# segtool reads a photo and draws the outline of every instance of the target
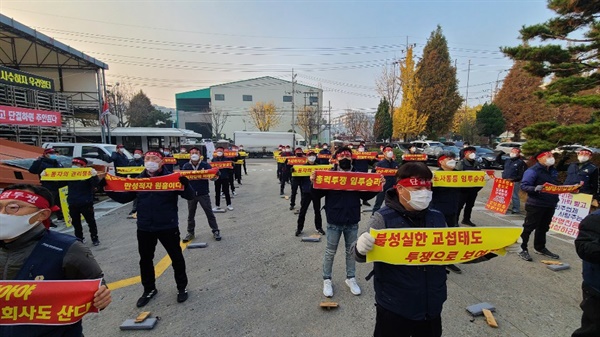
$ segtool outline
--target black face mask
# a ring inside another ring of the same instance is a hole
[[[339,167],[343,170],[347,170],[351,169],[351,160],[349,159],[346,158],[339,160],[338,165],[339,163]]]
[[[303,153],[296,153],[296,156],[299,157],[303,157]]]

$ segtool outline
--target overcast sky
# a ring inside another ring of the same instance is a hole
[[[451,57],[457,64],[460,93],[465,97],[469,73],[469,106],[487,102],[498,78],[502,80],[513,63],[499,51],[499,46],[514,46],[519,44],[519,29],[524,25],[542,23],[554,15],[546,7],[547,1],[472,0],[468,1],[445,0],[347,1],[306,0],[300,1],[172,1],[99,1],[77,0],[50,1],[0,0],[0,12],[108,64],[107,83],[128,83],[148,94],[154,104],[169,107],[175,107],[175,93],[205,88],[212,85],[264,76],[271,76],[291,81],[293,68],[299,83],[323,88],[325,104],[330,101],[334,115],[346,109],[375,110],[380,99],[374,85],[384,65],[402,57],[407,43],[416,44],[415,53],[420,56],[427,39],[439,23],[448,42]]]

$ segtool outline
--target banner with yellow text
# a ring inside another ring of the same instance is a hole
[[[145,168],[144,166],[133,166],[131,167],[117,167],[117,173],[119,174],[128,175],[132,175],[136,174],[137,175],[141,173]]]
[[[210,163],[210,164],[212,168],[227,169],[232,169],[233,167],[233,162],[231,161],[214,161]]]
[[[190,158],[190,153],[175,153],[174,155],[173,153],[173,158],[178,159],[178,160],[185,159],[189,160]]]
[[[398,170],[398,169],[389,168],[377,167],[376,168],[376,173],[381,174],[384,176],[395,176]]]
[[[91,178],[91,167],[84,168],[48,168],[43,171],[45,173],[41,177],[41,181],[72,181],[85,180]]]
[[[427,161],[427,154],[403,154],[402,156],[402,160],[405,161]]]
[[[381,192],[383,190],[384,180],[382,174],[372,173],[346,172],[342,171],[316,171],[315,179],[313,183],[313,188],[318,189],[340,190],[355,191]]]
[[[219,170],[218,168],[210,168],[212,169],[204,170],[185,170],[179,171],[180,176],[184,176],[190,180],[194,180],[211,179],[215,178]]]
[[[543,186],[541,193],[555,194],[572,193],[577,193],[577,192],[582,185],[578,184],[574,185],[555,185],[548,183],[544,183]]]
[[[296,165],[293,167],[292,176],[295,177],[310,176],[313,171],[322,170],[326,170],[324,171],[330,170],[334,166],[332,165]]]
[[[433,179],[432,181],[433,187],[454,187],[458,188],[463,187],[481,187],[485,186],[486,182],[486,172],[482,171],[433,171]]]
[[[357,160],[375,160],[377,157],[377,152],[357,152],[352,154],[352,159]]]
[[[130,178],[118,177],[108,174],[105,177],[106,182],[105,191],[123,192],[170,191],[180,191],[184,189],[179,180],[180,173],[174,173],[169,175],[147,178]]]

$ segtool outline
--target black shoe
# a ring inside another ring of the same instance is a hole
[[[151,298],[152,299],[157,293],[157,289],[154,289],[149,292],[144,292],[142,296],[138,299],[137,303],[137,307],[142,307],[148,304]]]
[[[184,302],[188,299],[189,295],[188,296],[187,290],[182,290],[184,291],[179,291],[177,295],[177,302],[180,303]]]
[[[302,230],[296,230],[295,235],[296,237],[301,235],[302,234]]]
[[[294,210],[295,207],[294,206],[290,206],[289,210]]]
[[[453,264],[449,264],[451,265],[446,265],[446,268],[449,270],[458,274],[461,274],[462,272],[462,270],[460,268]]]
[[[538,254],[543,255],[549,257],[553,259],[559,259],[559,255],[553,253],[546,248],[541,249],[543,250],[535,250],[535,253]]]
[[[326,235],[325,231],[321,228],[319,228],[318,227],[317,232],[322,235]]]
[[[366,206],[371,206],[371,204],[367,201],[363,201],[363,203],[362,204]]]
[[[519,253],[518,254],[519,257],[524,260],[529,262],[533,261],[533,260],[529,254],[527,250],[524,250]]]
[[[191,233],[189,231],[182,241],[184,243],[186,243],[193,240],[195,237],[194,233]]]
[[[283,196],[284,194],[284,192],[280,192],[280,196]]]
[[[475,224],[469,220],[467,221],[468,220],[463,220],[461,223],[461,224],[470,226],[474,227],[477,225]]]
[[[51,222],[50,225],[51,228],[57,228],[57,225],[53,222]]]
[[[92,243],[95,247],[96,246],[100,245],[100,242],[98,238],[97,237],[93,237],[92,239]]]
[[[217,230],[213,232],[213,236],[216,241],[220,241],[222,239],[220,235],[220,231],[218,230]]]

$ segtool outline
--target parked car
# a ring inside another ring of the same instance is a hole
[[[490,168],[495,169],[500,169],[500,170],[504,169],[504,163],[510,156],[502,151],[495,151],[488,148],[483,147],[479,146],[475,146],[476,150],[476,160],[481,164],[483,168],[490,169]]]
[[[427,154],[427,164],[430,165],[438,165],[438,159],[441,153],[444,152],[451,152],[455,154],[457,159],[458,158],[460,149],[459,148],[455,146],[450,146],[445,145],[441,146],[431,146],[426,148],[423,152],[423,153]]]
[[[560,146],[552,150],[551,152],[557,154],[561,154],[564,152],[574,152],[580,149],[581,148],[586,148],[592,150],[593,153],[600,153],[600,149],[586,146],[578,144],[574,144],[570,145],[566,145]]]
[[[391,144],[394,149],[398,149],[404,154],[409,152],[410,147],[415,146],[411,143],[407,142],[397,142]],[[418,149],[417,152],[419,152]]]
[[[104,171],[114,174],[114,166],[111,159],[111,154],[116,151],[116,145],[112,144],[82,143],[44,143],[42,147],[45,148],[53,148],[60,155],[72,158],[75,157],[82,157],[87,159],[91,165],[98,165],[103,166],[107,169]],[[124,153],[128,159],[133,159],[133,156],[125,148]]]
[[[502,151],[507,154],[509,154],[512,149],[515,148],[519,148],[519,150],[524,143],[525,142],[504,142],[497,144],[497,146],[495,148],[496,151]]]
[[[426,148],[436,146],[443,146],[445,145],[438,141],[428,140],[423,140],[419,141],[413,141],[409,143],[414,144],[418,151],[423,152]]]

